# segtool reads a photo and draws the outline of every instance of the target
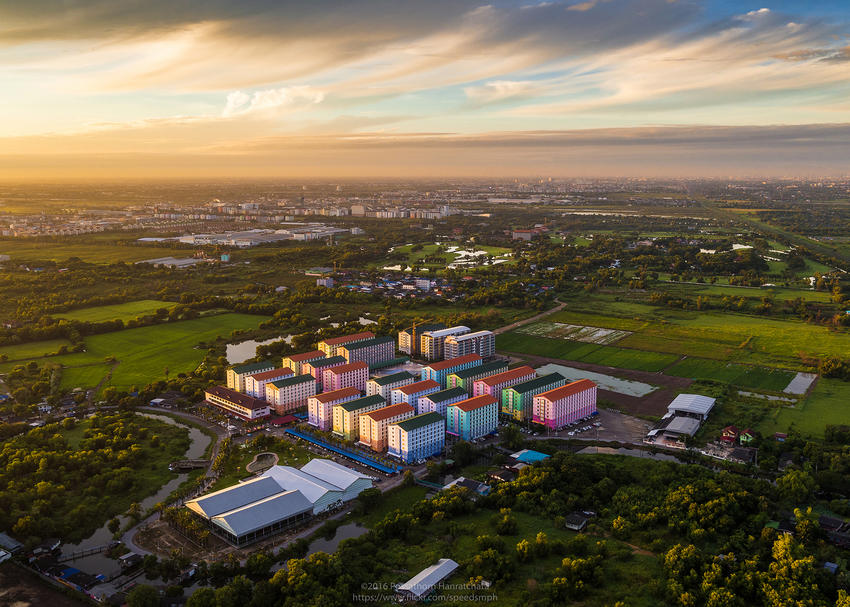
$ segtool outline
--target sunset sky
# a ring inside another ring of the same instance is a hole
[[[284,177],[600,175],[850,175],[850,2],[846,0],[791,1],[606,0],[530,2],[443,0],[186,1],[182,0],[12,0],[0,2],[0,180],[187,177]]]

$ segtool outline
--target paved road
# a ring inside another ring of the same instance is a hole
[[[510,331],[519,327],[539,320],[557,312],[563,309],[567,304],[563,302],[559,302],[557,306],[547,311],[541,313],[530,318],[515,322],[505,326],[493,330],[493,334],[499,334]]]

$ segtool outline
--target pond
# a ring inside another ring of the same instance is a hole
[[[257,347],[261,345],[267,345],[282,340],[290,344],[294,335],[288,335],[286,336],[281,336],[262,341],[250,340],[232,344],[227,344],[226,349],[226,356],[228,364],[238,364],[255,357]]]

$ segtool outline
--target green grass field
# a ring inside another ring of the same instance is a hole
[[[751,366],[704,359],[689,358],[679,362],[666,370],[666,374],[687,378],[719,381],[750,389],[774,391],[782,391],[794,377],[795,373],[778,369]]]
[[[614,346],[603,346],[559,339],[554,339],[528,335],[520,333],[511,332],[497,336],[497,349],[502,351],[523,353],[567,360],[572,360],[615,367],[653,372],[657,372],[674,363],[679,356],[647,351],[631,350]]]
[[[786,432],[792,429],[803,434],[822,439],[826,425],[850,424],[850,383],[836,379],[820,378],[807,398],[793,407],[780,407],[773,410],[763,418],[758,428],[764,435],[770,435],[775,432]]]
[[[155,314],[158,309],[164,308],[169,309],[173,307],[173,303],[148,299],[118,304],[78,309],[53,315],[57,318],[86,322],[100,322],[118,319],[125,321],[142,316]]]
[[[74,257],[93,263],[112,263],[121,261],[132,262],[168,256],[191,256],[191,252],[155,246],[125,246],[114,244],[65,243],[67,242],[47,243],[22,240],[9,241],[0,241],[0,254],[8,254],[13,261],[49,261],[62,262]]]
[[[104,386],[114,386],[121,389],[144,385],[152,381],[164,378],[166,367],[170,376],[194,370],[204,357],[205,351],[194,347],[200,342],[210,342],[220,336],[228,337],[233,330],[255,328],[268,317],[247,314],[227,313],[187,320],[131,329],[91,336],[84,339],[86,352],[43,358],[30,358],[41,364],[54,364],[63,366],[61,387],[67,389],[78,387],[85,388],[95,387],[110,369],[104,360],[111,355],[118,361],[111,378]],[[0,365],[0,373],[5,372],[21,362],[8,362]]]
[[[8,357],[8,361],[26,360],[44,356],[58,351],[61,346],[71,346],[70,341],[63,339],[51,340],[32,342],[11,346],[6,346],[0,347],[0,356],[5,355]]]

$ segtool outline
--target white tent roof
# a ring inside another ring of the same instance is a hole
[[[333,491],[342,492],[344,489],[311,474],[288,466],[274,466],[267,471],[262,476],[274,479],[284,490],[300,490],[313,504],[317,501],[329,491]]]
[[[668,411],[672,412],[681,411],[701,415],[707,415],[714,405],[716,399],[705,396],[696,394],[679,394],[668,406]]]
[[[186,506],[205,517],[210,518],[231,510],[239,508],[282,492],[283,488],[272,478],[259,477],[209,494],[189,501]]]
[[[211,519],[217,524],[234,535],[239,536],[258,530],[301,513],[312,511],[313,505],[299,490],[293,490],[280,493],[236,509],[224,513]]]
[[[692,436],[696,433],[700,425],[700,420],[690,417],[680,417],[676,416],[663,431],[675,434],[686,434]]]
[[[438,583],[446,578],[460,566],[451,559],[444,558],[439,560],[436,564],[425,569],[405,583],[401,585],[396,589],[400,592],[408,592],[416,597],[421,597],[425,595]]]
[[[327,459],[312,459],[301,468],[301,472],[305,472],[312,476],[344,490],[347,489],[358,480],[363,479],[370,479],[370,477],[357,471]]]

